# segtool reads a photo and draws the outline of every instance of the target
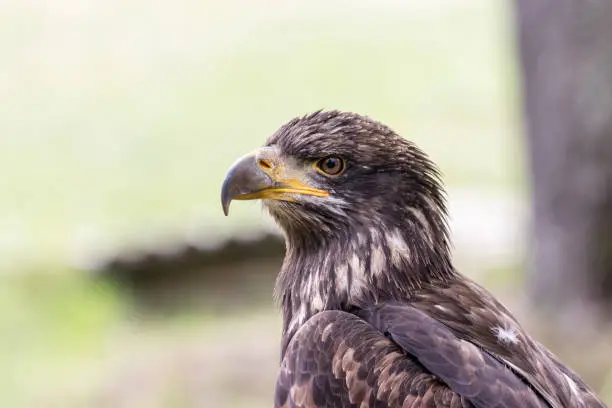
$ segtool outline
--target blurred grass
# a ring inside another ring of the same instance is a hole
[[[121,300],[104,284],[94,286],[84,275],[51,275],[34,271],[24,271],[20,277],[4,277],[0,286],[0,359],[4,368],[0,373],[0,404],[7,407],[54,406],[48,398],[54,396],[69,395],[84,384],[93,383],[98,365],[103,360],[106,340],[119,321]]]
[[[122,298],[114,288],[94,283],[77,268],[88,257],[124,246],[194,236],[231,234],[231,230],[261,224],[258,205],[236,206],[230,219],[221,218],[217,195],[223,174],[236,157],[258,145],[285,120],[323,107],[366,113],[386,123],[423,147],[440,164],[449,185],[520,191],[522,176],[521,142],[518,133],[514,66],[505,3],[481,0],[416,2],[280,2],[271,0],[255,5],[244,1],[159,3],[132,0],[125,2],[11,2],[0,4],[0,106],[0,356],[4,369],[0,375],[0,406],[115,407],[269,406],[277,359],[278,317],[269,309],[231,318],[207,316],[149,327],[127,312]]]

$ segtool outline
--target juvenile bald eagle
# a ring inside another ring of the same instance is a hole
[[[275,407],[605,407],[583,381],[543,346],[526,334],[512,314],[491,295],[453,268],[443,189],[436,168],[423,152],[384,125],[360,115],[335,111],[322,111],[289,121],[270,137],[264,147],[238,160],[228,173],[222,189],[222,203],[226,216],[231,200],[261,199],[286,236],[286,254],[274,292],[283,312],[282,361],[275,392]]]

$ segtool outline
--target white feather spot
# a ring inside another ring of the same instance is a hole
[[[348,266],[344,264],[338,267],[335,272],[335,284],[338,291],[341,292],[347,293],[349,285],[348,280]]]
[[[391,233],[389,234],[388,241],[388,245],[390,249],[392,261],[395,266],[400,266],[402,259],[409,260],[410,258],[410,249],[406,242],[403,238],[401,233],[397,228]]]
[[[359,257],[354,251],[349,261],[350,266],[353,273],[355,275],[359,274],[359,275],[363,274],[363,272],[361,264]]]
[[[373,275],[377,275],[383,272],[385,264],[385,257],[382,248],[378,245],[376,245],[371,248],[371,261],[370,270]]]
[[[353,252],[349,262],[351,268],[352,274],[352,280],[349,284],[351,297],[357,297],[361,296],[362,292],[362,281],[364,278],[364,272],[359,257],[356,252]]]
[[[506,327],[496,326],[491,329],[496,336],[499,343],[508,345],[511,344],[516,344],[519,342],[518,337],[518,333],[516,329],[512,327]]]
[[[434,305],[434,308],[439,310],[444,313],[448,313],[449,311],[449,309],[448,308],[438,304]]]
[[[324,329],[321,334],[321,340],[325,342],[331,333],[334,327],[334,325],[333,323],[329,323]]]
[[[564,375],[564,376],[567,382],[572,393],[572,394],[577,395],[579,395],[579,391],[580,391],[575,381],[565,374]]]
[[[296,201],[302,201],[307,202],[318,205],[325,205],[326,209],[340,216],[346,216],[345,208],[347,207],[347,202],[343,199],[332,195],[325,197],[317,197],[305,195],[295,195]]]
[[[417,208],[410,208],[411,212],[418,221],[425,234],[430,244],[433,243],[433,235],[431,227],[424,213],[421,209]]]
[[[324,306],[324,303],[322,298],[320,294],[318,293],[316,293],[311,302],[311,305],[313,309],[313,311],[317,312],[322,310]]]

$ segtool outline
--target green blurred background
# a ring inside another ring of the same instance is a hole
[[[524,319],[521,284],[527,207],[514,40],[509,3],[481,0],[384,1],[176,1],[10,1],[0,4],[0,365],[0,407],[271,407],[280,335],[280,318],[271,301],[272,287],[253,288],[264,296],[246,307],[232,308],[216,298],[200,306],[159,313],[134,308],[129,291],[91,271],[114,254],[190,241],[212,248],[229,237],[270,228],[257,203],[234,204],[231,217],[223,218],[218,194],[225,171],[238,156],[262,144],[268,135],[290,118],[324,107],[369,114],[417,143],[440,165],[448,186],[457,260],[462,270],[490,288]],[[585,367],[575,367],[612,402],[612,379],[601,375],[611,366],[595,354],[587,361],[554,343],[551,347],[570,362],[581,360]],[[201,296],[209,296],[216,287],[205,287]]]

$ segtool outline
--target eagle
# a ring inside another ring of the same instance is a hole
[[[274,395],[274,407],[324,408],[331,407],[377,408],[382,407],[528,407],[606,407],[595,393],[550,351],[527,334],[514,316],[492,295],[453,266],[444,191],[439,170],[422,150],[383,124],[363,115],[338,111],[318,111],[289,121],[269,137],[265,146],[238,159],[229,170],[222,185],[221,202],[226,216],[232,201],[260,199],[285,236],[286,252],[273,294],[282,312],[281,362]]]

